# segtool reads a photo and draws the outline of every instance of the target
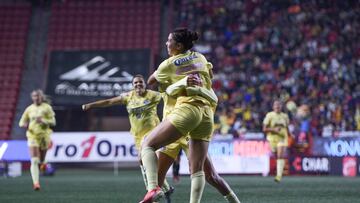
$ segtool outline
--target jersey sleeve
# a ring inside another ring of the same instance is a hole
[[[170,79],[169,73],[168,70],[169,60],[166,60],[164,61],[160,64],[158,68],[154,73],[154,75],[156,79],[159,83],[168,83]]]
[[[263,121],[263,125],[265,126],[269,126],[270,124],[271,118],[271,114],[269,113],[267,114],[266,115]]]
[[[26,125],[29,121],[29,107],[25,109],[24,113],[23,113],[19,122],[19,125],[20,127]]]
[[[167,87],[166,92],[167,94],[171,96],[175,96],[180,92],[187,86],[187,82],[188,76],[187,76],[182,79],[174,83]]]

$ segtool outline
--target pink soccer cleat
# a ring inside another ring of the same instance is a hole
[[[164,194],[162,190],[158,185],[155,189],[148,191],[143,200],[138,203],[151,203],[160,199],[164,196]]]

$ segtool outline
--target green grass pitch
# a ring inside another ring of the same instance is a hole
[[[23,176],[15,178],[8,178],[0,177],[0,203],[67,203],[136,203],[140,201],[145,193],[144,187],[140,171],[136,170],[120,170],[119,175],[114,177],[112,170],[59,169],[54,177],[41,177],[41,183],[42,189],[38,192],[32,190],[31,176],[27,172]],[[284,177],[283,181],[279,184],[275,183],[272,177],[250,176],[224,176],[233,189],[239,197],[242,203],[311,203],[349,203],[360,202],[360,177],[352,178],[321,176],[302,176]],[[185,203],[189,201],[190,181],[188,176],[182,176],[180,183],[174,185],[176,190],[172,197],[174,203]],[[213,203],[226,202],[223,198],[217,191],[207,184],[204,193],[202,203]],[[171,184],[171,179],[168,179]]]

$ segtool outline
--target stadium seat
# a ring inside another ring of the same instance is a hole
[[[14,117],[15,109],[22,71],[27,34],[31,15],[31,7],[30,3],[23,1],[25,2],[19,2],[12,4],[4,4],[0,3],[0,48],[0,69],[1,73],[0,78],[0,133],[1,139],[9,139],[12,122],[12,118]]]
[[[68,1],[64,3],[54,2],[51,9],[52,14],[49,32],[49,37],[48,50],[75,49],[92,49],[96,48],[107,49],[111,49],[134,48],[131,46],[136,46],[136,48],[150,48],[158,52],[160,38],[154,41],[141,41],[134,43],[133,36],[137,36],[137,38],[148,38],[148,36],[155,36],[159,38],[158,30],[160,23],[160,8],[161,5],[159,0],[153,1],[116,1],[110,0],[105,2],[77,1]],[[144,30],[143,23],[144,19],[149,25],[155,25],[156,28],[148,27]]]

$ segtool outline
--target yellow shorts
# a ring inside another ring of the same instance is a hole
[[[189,134],[190,138],[193,139],[206,141],[210,141],[213,131],[214,119],[214,115],[211,107],[207,106],[200,106],[187,103],[182,103],[175,106],[174,110],[170,114],[168,117],[169,120],[180,132],[184,136]]]
[[[287,136],[285,137],[270,135],[267,136],[267,140],[268,140],[272,151],[274,152],[276,151],[278,147],[288,147],[288,138]]]
[[[188,141],[189,143],[189,138],[188,136],[186,137],[182,137],[180,138],[176,141],[162,148],[160,151],[161,152],[165,154],[174,159],[177,157],[181,149],[182,149],[187,156],[189,149]]]
[[[42,136],[40,137],[35,137],[37,138],[32,137],[28,137],[27,139],[27,143],[29,147],[38,147],[42,150],[45,150],[49,148],[51,141],[51,140],[50,136]]]

